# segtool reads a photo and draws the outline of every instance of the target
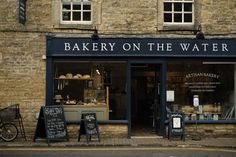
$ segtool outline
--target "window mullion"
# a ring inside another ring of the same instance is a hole
[[[194,3],[192,3],[192,14],[191,12],[192,16],[192,24],[194,19],[195,17],[195,13],[194,15],[195,10]]]
[[[182,3],[182,22],[180,23],[184,23],[184,3]]]
[[[172,3],[172,22],[170,23],[174,23],[174,3]]]
[[[83,2],[84,4],[83,0],[81,2],[81,21],[83,21],[83,11],[84,13],[83,8],[84,5]]]
[[[71,18],[70,16],[70,21],[73,21],[73,2],[71,0],[70,4],[71,6],[70,11],[71,15],[70,13]]]

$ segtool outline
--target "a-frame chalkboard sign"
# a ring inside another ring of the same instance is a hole
[[[182,112],[170,112],[169,116],[169,120],[168,135],[169,140],[171,141],[174,136],[178,136],[182,139],[181,140],[185,141],[185,128],[184,117],[184,113]]]
[[[96,113],[83,113],[81,116],[80,128],[79,132],[78,141],[80,141],[81,134],[82,135],[86,135],[87,144],[88,143],[89,143],[90,140],[91,142],[92,135],[96,135],[98,139],[99,143],[100,141],[100,136],[98,126],[96,115]]]
[[[66,123],[65,120],[63,106],[57,105],[52,105],[54,106],[49,106],[41,107],[40,111],[36,128],[35,132],[34,141],[34,143],[37,138],[46,138],[47,140],[48,145],[50,141],[68,140],[69,140]]]

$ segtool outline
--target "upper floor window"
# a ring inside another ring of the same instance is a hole
[[[164,24],[193,24],[194,22],[194,0],[164,0]]]
[[[72,23],[81,24],[91,24],[92,20],[92,13],[91,0],[62,0],[61,7],[61,22],[63,23],[74,24]]]

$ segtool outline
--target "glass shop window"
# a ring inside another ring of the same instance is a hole
[[[220,120],[231,120],[235,119],[236,97],[236,89],[234,81],[236,77],[236,70],[234,64],[214,64],[214,62],[187,61],[186,61],[176,61],[168,64],[168,86],[166,90],[174,92],[174,99],[166,103],[172,111],[180,111],[184,112],[186,116],[186,120],[211,120],[215,121]]]
[[[54,83],[54,104],[64,105],[65,116],[67,120],[74,121],[78,119],[83,112],[96,112],[98,120],[126,120],[127,106],[126,83],[126,62],[89,62],[83,61],[79,62],[75,61],[55,61],[54,66],[54,76],[55,74]]]
[[[193,24],[194,22],[194,0],[164,0],[164,20],[164,24]]]
[[[75,23],[82,24],[90,24],[92,20],[92,13],[91,0],[62,0],[61,5],[61,19],[62,23],[66,23],[71,24]]]

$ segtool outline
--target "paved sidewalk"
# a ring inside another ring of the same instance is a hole
[[[198,141],[188,138],[187,137],[185,141],[180,141],[179,139],[175,139],[172,141],[167,140],[169,139],[163,138],[130,138],[132,139],[124,138],[105,138],[101,137],[101,141],[99,143],[96,138],[92,138],[92,140],[88,145],[84,137],[82,137],[80,143],[79,141],[78,143],[76,139],[70,139],[69,141],[65,141],[51,142],[50,145],[47,144],[45,139],[38,139],[34,143],[32,139],[28,139],[28,141],[24,141],[24,139],[17,139],[16,141],[12,142],[8,142],[0,141],[0,148],[13,147],[166,147],[197,148],[221,148],[236,149],[236,137],[234,138],[205,138]]]

